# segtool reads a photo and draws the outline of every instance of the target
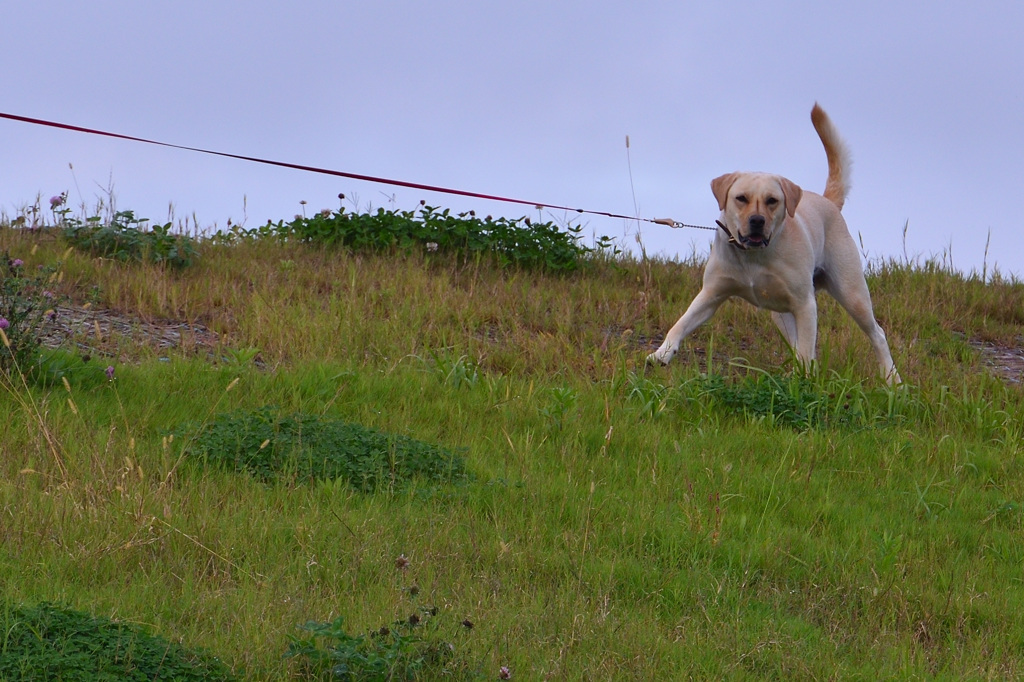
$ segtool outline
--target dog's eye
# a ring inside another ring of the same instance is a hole
[[[772,197],[768,197],[766,200],[766,204],[771,207],[772,207],[776,206],[779,202],[778,198]]]
[[[746,196],[747,195],[738,195],[735,200],[740,204],[745,205],[750,202]]]

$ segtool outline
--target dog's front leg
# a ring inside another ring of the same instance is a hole
[[[817,311],[816,301],[812,293],[800,306],[794,308],[792,312],[792,319],[795,323],[796,338],[790,341],[798,361],[805,371],[811,372],[816,355]]]
[[[797,330],[795,318],[793,314],[788,312],[772,312],[771,315],[773,321],[782,334],[784,339],[791,348],[796,349]]]
[[[674,357],[682,340],[711,317],[727,296],[704,288],[698,294],[682,316],[669,331],[660,347],[646,358],[648,362],[666,364]]]

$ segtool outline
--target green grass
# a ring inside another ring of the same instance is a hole
[[[867,340],[830,300],[820,298],[820,374],[799,377],[768,317],[733,303],[689,340],[669,368],[644,368],[643,358],[700,287],[700,265],[593,255],[584,267],[564,274],[412,249],[367,252],[258,239],[229,244],[199,243],[194,265],[181,269],[69,253],[53,232],[0,228],[0,247],[33,268],[64,258],[59,294],[142,319],[175,319],[204,324],[221,334],[223,347],[172,350],[117,343],[89,362],[117,366],[113,381],[74,368],[43,384],[5,383],[0,395],[0,508],[0,599],[9,604],[61,603],[82,612],[144,626],[170,641],[211,652],[243,680],[314,679],[315,658],[284,654],[310,637],[309,623],[335,627],[336,659],[412,652],[419,679],[496,679],[505,665],[516,680],[755,679],[1015,678],[1024,675],[1024,422],[1024,391],[989,374],[969,340],[1023,346],[1024,284],[1003,277],[987,283],[930,265],[876,264],[868,283],[907,387],[891,392],[878,378]],[[190,424],[212,426],[268,406],[324,424],[349,423],[461,455],[468,475],[449,482],[416,475],[401,485],[356,487],[343,477],[264,477],[189,464]],[[427,607],[437,611],[406,644],[370,637]]]

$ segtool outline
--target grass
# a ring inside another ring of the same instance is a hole
[[[571,273],[501,266],[483,256],[418,249],[359,251],[266,239],[198,243],[194,264],[181,268],[68,252],[57,231],[0,228],[0,248],[33,268],[63,260],[57,294],[141,320],[174,319],[207,326],[220,334],[221,347],[167,350],[121,341],[104,346],[89,363],[116,366],[113,380],[76,370],[41,384],[4,383],[0,396],[0,506],[0,599],[9,604],[59,603],[93,616],[127,622],[217,657],[241,680],[315,679],[317,661],[413,655],[405,671],[419,679],[497,679],[504,665],[516,679],[1013,678],[1024,675],[1024,517],[1024,391],[989,375],[971,340],[1021,347],[1024,286],[1018,280],[958,274],[931,263],[875,263],[868,282],[906,387],[892,392],[878,379],[868,343],[839,307],[820,298],[820,374],[801,378],[766,314],[732,303],[688,341],[669,368],[644,368],[642,359],[699,289],[701,265],[595,254]],[[224,425],[225,415],[252,414],[271,404],[282,414],[352,424],[460,453],[468,475],[450,482],[415,476],[400,485],[355,487],[342,478],[268,480],[244,473],[188,465],[189,424]],[[311,644],[310,632],[334,634],[335,653],[284,656]],[[425,627],[410,634],[394,626],[431,608]],[[379,639],[383,627],[409,639]]]

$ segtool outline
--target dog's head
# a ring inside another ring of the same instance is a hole
[[[720,176],[711,182],[712,190],[718,202],[729,231],[743,248],[764,248],[768,245],[773,235],[781,226],[787,216],[793,216],[802,195],[802,189],[791,181],[781,176],[764,173],[735,172]]]

